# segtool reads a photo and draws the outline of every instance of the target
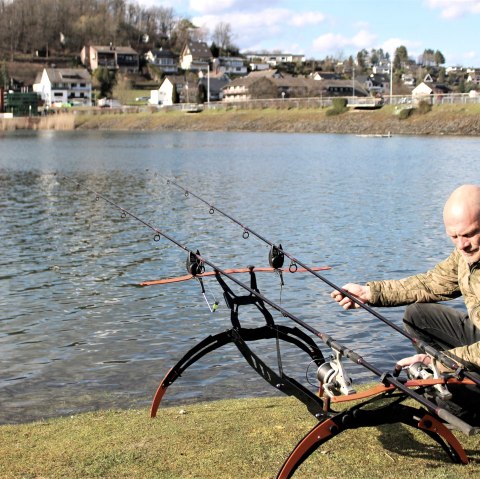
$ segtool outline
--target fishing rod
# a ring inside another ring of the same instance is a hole
[[[251,234],[271,247],[269,259],[272,266],[272,258],[279,264],[283,264],[283,255],[291,260],[290,269],[296,270],[298,264],[307,271],[335,290],[339,291],[343,295],[348,298],[354,303],[381,321],[401,334],[412,342],[419,350],[435,359],[449,369],[455,372],[455,375],[459,378],[465,377],[472,380],[478,386],[480,386],[480,379],[476,376],[472,374],[459,364],[443,353],[437,350],[424,341],[415,337],[374,309],[367,304],[361,301],[349,292],[338,286],[328,279],[292,255],[284,249],[281,244],[277,245],[271,241],[247,226],[234,217],[180,184],[170,178],[160,175],[167,183],[172,185],[184,192],[185,197],[192,196],[209,207],[209,213],[213,215],[216,211],[234,223],[244,229],[243,238],[247,239]],[[400,372],[401,368],[396,368],[395,373],[397,376]]]
[[[227,278],[286,317],[290,319],[323,341],[326,345],[339,354],[364,367],[377,376],[385,386],[390,385],[401,391],[424,406],[428,411],[432,412],[467,435],[472,435],[477,432],[477,428],[471,426],[445,409],[440,407],[408,387],[401,380],[390,373],[382,371],[354,351],[336,341],[333,337],[316,329],[265,296],[257,290],[244,283],[231,274],[222,269],[200,254],[198,250],[194,251],[168,234],[138,216],[104,195],[67,176],[63,176],[63,179],[90,193],[95,196],[96,200],[101,199],[120,211],[122,218],[130,217],[152,230],[155,234],[155,238],[163,237],[181,249],[188,253],[187,262],[187,268],[193,276],[204,271],[204,265],[209,265],[217,274]]]

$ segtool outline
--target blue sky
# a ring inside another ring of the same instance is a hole
[[[172,7],[178,15],[189,18],[194,24],[207,28],[211,33],[218,23],[226,22],[231,25],[235,44],[243,51],[279,50],[289,53],[303,53],[308,58],[322,59],[328,55],[338,58],[347,58],[362,49],[382,48],[391,53],[400,45],[406,46],[410,56],[416,59],[426,48],[441,51],[446,59],[446,65],[480,66],[480,44],[478,40],[480,23],[480,0],[279,0],[139,0],[140,5]]]

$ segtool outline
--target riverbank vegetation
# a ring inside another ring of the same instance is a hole
[[[5,478],[80,478],[177,479],[200,478],[204,479],[235,478],[265,479],[274,477],[292,449],[316,422],[299,402],[289,397],[220,401],[160,409],[156,419],[150,419],[147,410],[114,411],[102,411],[27,424],[0,426],[0,477]],[[323,479],[330,478],[369,479],[391,477],[398,479],[424,478],[429,479],[468,479],[480,474],[480,437],[457,435],[471,460],[467,466],[452,464],[442,449],[425,434],[403,425],[388,425],[344,432],[324,445],[311,456],[297,472],[298,479]]]

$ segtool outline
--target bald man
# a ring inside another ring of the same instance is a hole
[[[404,327],[412,335],[443,351],[452,358],[472,371],[480,372],[480,185],[462,185],[449,196],[444,208],[443,216],[446,232],[456,247],[449,257],[436,265],[433,269],[425,273],[398,280],[371,281],[363,285],[349,283],[342,287],[362,302],[374,306],[395,306],[408,305],[404,317]],[[417,354],[398,361],[399,366],[406,367],[415,362],[420,361],[427,365],[431,363],[431,358],[424,354]],[[345,310],[360,307],[338,291],[332,291],[331,295]],[[440,302],[456,298],[463,296],[467,312],[438,304]]]

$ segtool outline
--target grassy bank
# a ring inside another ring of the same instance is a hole
[[[480,105],[445,105],[435,107],[427,114],[414,114],[403,120],[394,114],[394,108],[386,106],[381,109],[370,111],[353,110],[340,115],[330,116],[326,114],[327,109],[268,109],[246,110],[210,111],[198,113],[171,112],[141,113],[130,115],[109,113],[101,115],[79,115],[76,121],[76,128],[83,129],[130,130],[151,130],[155,131],[170,130],[209,131],[249,131],[315,133],[375,134],[416,135],[447,135],[480,136]]]
[[[177,479],[200,478],[205,479],[234,478],[265,479],[274,477],[288,454],[298,441],[316,422],[299,402],[283,396],[279,398],[218,401],[180,408],[160,409],[157,419],[149,419],[147,410],[119,411],[104,411],[28,424],[0,427],[0,478],[82,478]],[[383,426],[345,432],[324,445],[297,471],[296,479],[367,479],[391,477],[398,479],[424,478],[439,479],[463,479],[480,477],[480,438],[476,436],[468,438],[458,435],[471,460],[468,466],[453,465],[440,448],[424,434],[404,426]]]
[[[60,115],[54,115],[48,118],[0,120],[0,130],[25,128],[36,129],[54,129],[58,130],[75,129],[173,131],[248,131],[316,133],[376,134],[411,135],[439,135],[480,136],[480,105],[443,105],[433,107],[432,111],[424,114],[415,113],[403,120],[394,114],[394,107],[386,106],[378,110],[368,111],[356,110],[333,116],[326,115],[327,109],[312,108],[231,110],[214,110],[197,113],[155,111],[150,112],[126,113],[105,110],[89,113],[77,111]]]

